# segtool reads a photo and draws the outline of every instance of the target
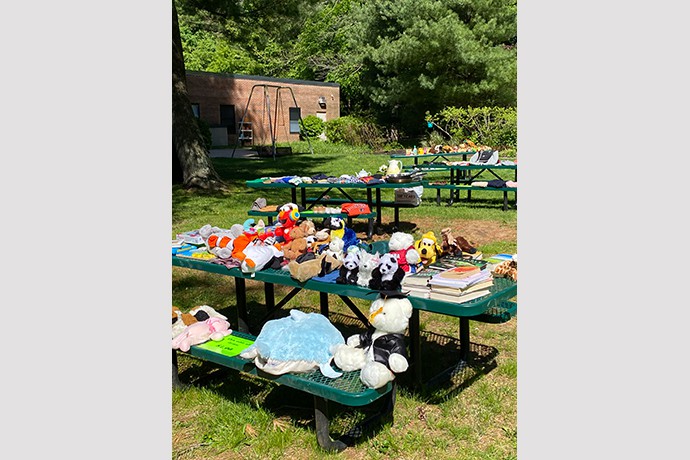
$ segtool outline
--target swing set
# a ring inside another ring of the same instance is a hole
[[[294,108],[298,108],[297,102],[291,87],[266,84],[256,84],[252,86],[243,115],[239,124],[241,134],[237,137],[237,141],[232,153],[233,158],[238,145],[242,139],[242,130],[248,110],[251,101],[255,90],[259,87],[263,87],[263,101],[261,123],[262,140],[265,132],[264,127],[264,119],[268,116],[268,123],[272,144],[272,154],[274,161],[276,157],[276,141],[277,127],[279,108],[282,108],[281,91],[289,90],[294,104]],[[275,113],[273,119],[271,117],[271,102],[269,92],[269,88],[275,88]],[[305,136],[309,146],[310,153],[313,154],[313,149],[308,136]],[[301,117],[301,111],[299,115],[300,126],[304,125]],[[285,133],[289,140],[289,137],[286,129]],[[282,124],[285,128],[285,123]]]

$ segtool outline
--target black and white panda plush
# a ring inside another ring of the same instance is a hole
[[[357,275],[359,270],[360,258],[359,250],[353,250],[348,252],[343,261],[343,264],[340,268],[339,276],[335,279],[337,284],[357,284]]]
[[[380,257],[379,265],[372,271],[372,277],[369,283],[369,288],[374,290],[385,291],[397,291],[401,290],[401,283],[405,275],[405,271],[399,266],[396,256],[390,253],[386,253]]]

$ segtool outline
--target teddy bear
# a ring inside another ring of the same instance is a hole
[[[290,261],[295,260],[300,256],[308,252],[308,242],[306,233],[301,226],[299,226],[290,231],[291,241],[282,245],[283,255],[288,264]]]
[[[408,369],[408,362],[404,335],[413,311],[412,305],[405,295],[379,297],[372,302],[369,311],[369,321],[372,327],[364,333],[350,336],[345,344],[337,345],[334,350],[334,361],[341,370],[348,371],[360,370],[360,379],[367,387],[376,389],[382,387],[395,378],[395,374],[400,374]]]
[[[343,260],[343,264],[339,270],[339,275],[335,281],[338,284],[348,284],[353,285],[357,284],[357,275],[359,270],[360,258],[360,250],[356,247],[352,247],[347,252]]]
[[[357,276],[357,285],[365,287],[369,287],[369,283],[372,277],[372,272],[379,264],[379,260],[380,256],[378,251],[373,254],[361,249],[360,254],[360,261]]]
[[[402,232],[394,232],[391,237],[388,243],[389,253],[393,254],[397,257],[400,268],[406,273],[410,272],[415,273],[419,267],[421,261],[421,257],[414,247],[414,237],[410,234]]]
[[[404,270],[400,267],[396,256],[390,253],[385,253],[379,259],[379,265],[372,271],[372,275],[369,284],[369,289],[384,291],[399,291],[401,288],[401,283],[405,275]]]
[[[441,247],[438,243],[433,230],[423,234],[419,240],[415,241],[414,246],[416,250],[419,254],[421,259],[421,263],[425,266],[432,264],[436,261],[437,256],[440,256],[442,251]]]

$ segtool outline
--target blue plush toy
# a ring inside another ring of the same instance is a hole
[[[305,313],[294,309],[290,311],[290,316],[266,322],[254,343],[239,355],[245,359],[252,359],[258,368],[268,373],[279,375],[291,372],[308,372],[319,368],[323,375],[330,378],[339,378],[342,374],[334,371],[330,364],[332,360],[335,346],[346,343],[343,336],[324,315],[316,313]]]

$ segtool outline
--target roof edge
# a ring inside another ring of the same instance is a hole
[[[223,78],[229,78],[247,80],[259,80],[263,81],[287,83],[301,85],[317,86],[336,87],[340,87],[339,83],[331,82],[324,82],[293,79],[261,76],[227,73],[222,73],[199,71],[186,71],[186,75],[201,76],[207,76],[205,75],[215,76]]]

